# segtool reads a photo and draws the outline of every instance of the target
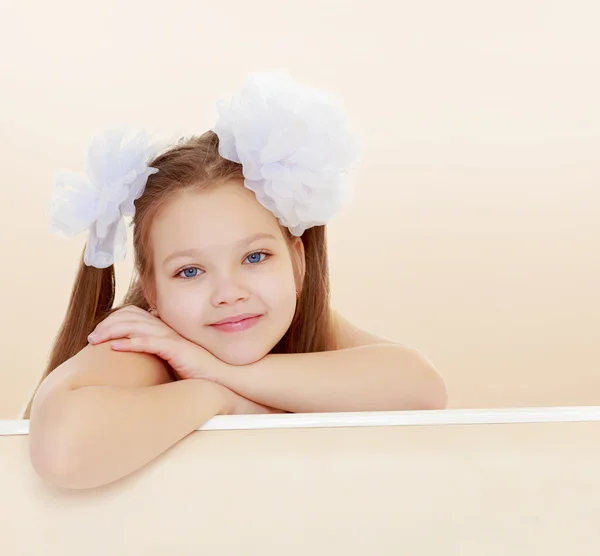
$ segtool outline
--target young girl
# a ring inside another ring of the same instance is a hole
[[[283,74],[263,74],[252,77],[238,96],[220,106],[219,121],[212,131],[180,141],[161,153],[144,136],[112,132],[99,136],[89,149],[87,177],[61,175],[51,209],[53,228],[71,236],[88,229],[88,240],[63,325],[58,336],[44,377],[25,416],[30,418],[31,457],[34,468],[44,479],[66,488],[89,488],[112,482],[144,466],[215,415],[288,412],[338,412],[445,408],[446,385],[429,360],[417,351],[374,335],[355,326],[330,307],[325,225],[349,199],[347,173],[358,157],[357,143],[348,132],[341,112],[326,94],[300,86]],[[132,216],[135,274],[122,308],[113,308],[115,289],[114,263],[125,256],[126,232],[123,216]]]

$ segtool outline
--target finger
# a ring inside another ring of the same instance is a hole
[[[135,315],[122,313],[119,315],[112,315],[97,325],[90,335],[93,335],[99,337],[104,335],[106,331],[116,326],[126,323],[130,326],[135,326],[146,321]]]
[[[144,336],[117,340],[111,342],[111,348],[117,351],[139,352],[143,353],[154,354],[165,360],[168,360],[173,356],[169,347],[171,343],[168,338],[161,338]]]
[[[133,316],[148,317],[150,313],[134,305],[127,305],[110,314],[105,320],[113,318],[119,318],[123,316]]]
[[[133,305],[127,305],[120,309],[114,313],[113,314],[123,313],[127,313],[137,315],[144,316],[148,316],[149,312],[149,311],[143,309],[137,306]]]
[[[114,321],[97,328],[87,339],[92,343],[101,343],[109,340],[123,338],[143,336],[158,336],[165,335],[165,331],[160,327],[153,323],[142,320],[132,320],[122,321]]]
[[[118,322],[145,322],[156,325],[162,324],[162,322],[146,312],[141,313],[133,312],[118,311],[110,315],[98,324],[92,333],[102,333],[104,330]]]
[[[130,312],[136,314],[138,314],[144,316],[152,315],[156,316],[158,314],[158,310],[155,308],[142,309],[142,308],[135,306],[130,306]]]
[[[157,308],[153,308],[143,309],[137,306],[136,306],[130,305],[132,306],[128,306],[125,308],[129,308],[132,313],[143,315],[149,315],[158,316],[158,310]]]
[[[120,310],[128,310],[132,312],[137,312],[143,314],[145,314],[147,311],[136,305],[130,304],[122,307]]]

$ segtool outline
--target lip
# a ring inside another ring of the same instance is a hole
[[[246,314],[241,314],[226,318],[216,322],[210,324],[210,326],[217,326],[227,324],[237,323],[247,319],[258,317],[263,315],[256,313],[244,313]]]
[[[260,314],[242,314],[219,321],[208,326],[221,332],[232,333],[240,332],[248,329],[254,326],[260,319],[264,315]]]

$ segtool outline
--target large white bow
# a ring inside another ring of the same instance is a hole
[[[153,144],[146,132],[120,129],[107,131],[95,137],[88,149],[85,174],[62,172],[58,174],[49,207],[50,231],[56,234],[71,237],[89,229],[89,234],[84,257],[85,265],[106,268],[125,257],[127,252],[127,235],[124,217],[135,215],[134,201],[143,193],[149,175],[156,173],[157,169],[148,166],[148,162],[158,153],[158,144]]]

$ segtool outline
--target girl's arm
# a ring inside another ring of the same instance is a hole
[[[447,406],[447,391],[445,382],[428,359],[416,350],[371,333],[356,326],[336,310],[332,310],[332,332],[338,351],[304,354],[269,355],[257,362],[244,368],[223,366],[220,373],[220,383],[260,403],[270,400],[277,407],[292,412],[372,411],[385,410],[442,409]]]
[[[271,412],[266,408],[240,397],[223,386],[200,379],[173,381],[163,361],[152,355],[114,352],[107,343],[99,346],[88,346],[74,357],[53,371],[42,384],[34,399],[30,421],[30,453],[33,466],[39,475],[58,486],[77,489],[91,488],[112,482],[142,467],[217,414]]]
[[[446,407],[447,397],[445,383],[431,363],[416,350],[392,343],[380,343],[324,352],[297,354],[269,354],[257,362],[244,366],[232,366],[223,364],[215,375],[214,380],[236,392],[259,403],[291,412],[326,412],[442,409]]]

